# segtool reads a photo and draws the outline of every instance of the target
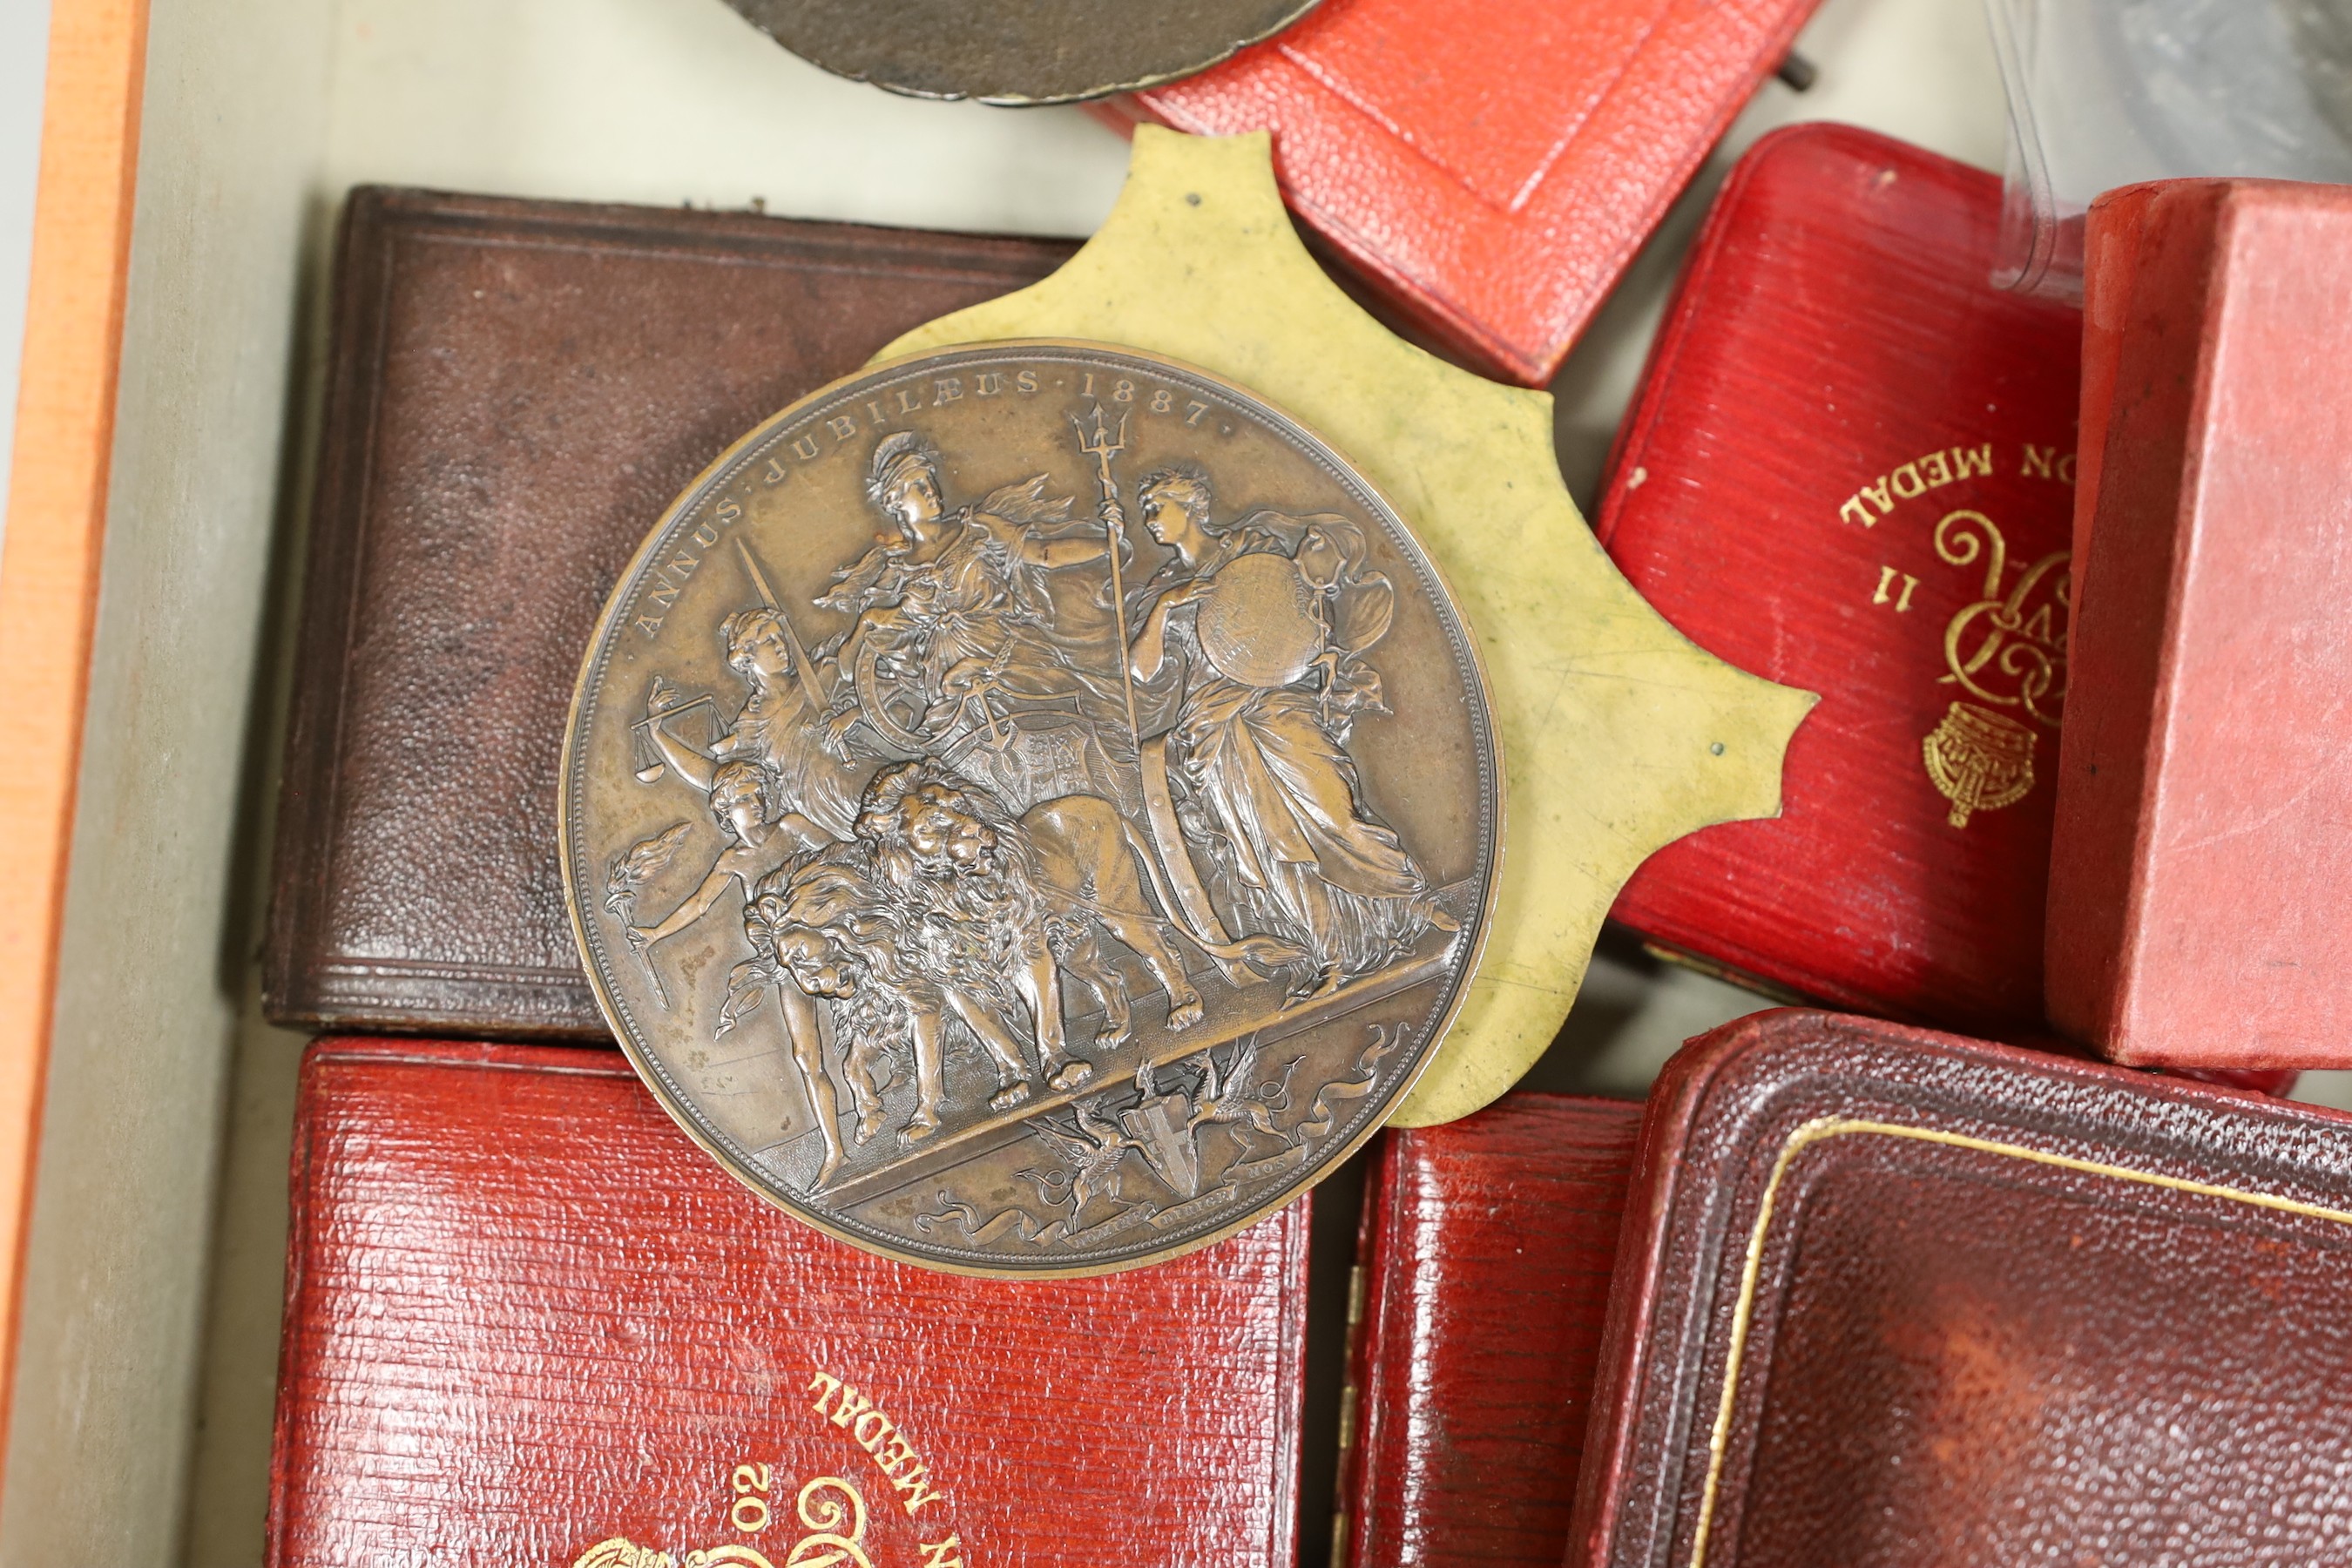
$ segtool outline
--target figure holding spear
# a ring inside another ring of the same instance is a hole
[[[719,767],[730,761],[754,762],[765,771],[775,819],[783,823],[795,816],[814,828],[818,843],[852,838],[858,795],[873,766],[836,755],[824,745],[829,698],[817,668],[748,548],[741,559],[761,605],[728,616],[719,629],[727,664],[749,688],[745,703],[706,752],[684,742],[666,721],[687,710],[685,704],[653,714],[642,731],[667,767],[688,784],[709,795]]]
[[[745,542],[740,536],[734,541],[746,572],[764,605],[774,614],[791,652],[800,686],[813,710],[822,712],[830,705],[830,695],[822,689],[814,666],[784,608],[773,592]]]

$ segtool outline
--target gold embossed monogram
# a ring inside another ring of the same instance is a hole
[[[864,1543],[867,1515],[865,1500],[853,1485],[842,1479],[828,1476],[813,1479],[800,1489],[795,1509],[804,1531],[780,1564],[749,1543],[727,1542],[710,1548],[689,1550],[681,1558],[654,1548],[640,1547],[623,1537],[609,1538],[588,1548],[574,1560],[572,1568],[875,1568]]]
[[[2066,680],[2065,637],[2070,609],[2069,552],[2052,552],[2010,577],[2005,541],[1998,526],[1981,511],[1959,510],[1948,513],[1935,529],[1934,542],[1942,561],[1958,567],[1983,566],[1982,595],[1959,610],[1946,626],[1943,647],[1948,671],[1938,681],[1961,687],[1968,700],[1955,700],[1921,744],[1927,775],[1951,804],[1949,825],[1963,828],[1975,813],[2002,809],[2026,797],[2034,784],[2035,724],[2055,731],[2062,722]]]

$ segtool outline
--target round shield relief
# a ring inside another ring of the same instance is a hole
[[[1265,688],[1284,688],[1304,678],[1325,649],[1327,638],[1317,599],[1294,558],[1271,552],[1240,557],[1213,576],[1196,613],[1195,626],[1204,656],[1217,670],[1244,684]]]
[[[1092,1273],[1154,1261],[1226,1236],[1309,1186],[1379,1126],[1432,1057],[1476,963],[1499,856],[1503,781],[1475,646],[1438,574],[1393,510],[1339,453],[1257,396],[1199,370],[1109,345],[1030,342],[966,347],[891,363],[813,395],[745,436],[673,504],[614,589],[583,663],[565,744],[561,809],[565,888],[582,954],[607,1019],[651,1088],[698,1142],[773,1204],[860,1247],[933,1268],[1006,1276]]]
[[[727,0],[731,8],[787,49],[829,71],[910,96],[1025,105],[1076,101],[1151,86],[1194,74],[1299,20],[1318,0],[1190,0],[1186,5],[1113,8],[1097,0],[903,0],[879,6],[864,0]]]

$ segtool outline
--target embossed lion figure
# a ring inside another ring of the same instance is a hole
[[[1030,1021],[1049,1082],[1065,1090],[1085,1081],[1092,1069],[1068,1054],[1054,973],[1056,963],[1093,993],[1103,1009],[1102,1047],[1116,1047],[1133,1036],[1132,1006],[1128,984],[1103,945],[1113,938],[1134,952],[1169,998],[1168,1026],[1180,1031],[1199,1021],[1202,1005],[1176,952],[1171,924],[1155,910],[1147,885],[1158,873],[1143,845],[1113,803],[1089,795],[1068,795],[1040,803],[1016,818],[988,790],[934,758],[884,769],[864,792],[856,832],[874,848],[877,876],[899,895],[936,943],[933,962],[977,988],[1009,984]]]
[[[861,1146],[883,1129],[883,1097],[910,1057],[918,1078],[919,1111],[904,1131],[911,1142],[938,1130],[937,1036],[945,1002],[939,990],[909,960],[893,908],[861,863],[846,855],[835,854],[762,878],[745,913],[746,932],[755,951],[772,959],[777,969],[803,993],[829,1003],[857,1119],[856,1140]]]
[[[1104,1021],[1097,1045],[1113,1049],[1134,1034],[1132,996],[1106,944],[1113,938],[1133,949],[1170,998],[1168,1026],[1180,1031],[1200,1021],[1202,1005],[1174,950],[1173,928],[1151,905],[1156,866],[1114,805],[1092,795],[1063,795],[1016,817],[985,787],[932,758],[887,767],[861,795],[855,841],[763,879],[745,920],[753,944],[804,993],[829,1002],[864,1144],[885,1125],[881,1097],[897,1077],[893,1063],[912,1057],[917,1105],[900,1136],[918,1142],[940,1128],[945,1046],[965,1033],[981,1045],[999,1080],[990,1109],[1011,1111],[1033,1098],[1024,1042],[1034,1042],[1037,1072],[1056,1090],[1075,1089],[1093,1078],[1094,1066],[1069,1051],[1057,973],[1066,972],[1097,997]]]

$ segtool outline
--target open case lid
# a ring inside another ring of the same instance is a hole
[[[1857,1018],[1786,1010],[1743,1020],[1692,1042],[1661,1078],[1644,1123],[1569,1559],[1570,1565],[2067,1562],[2091,1542],[2100,1562],[2263,1564],[2342,1560],[2352,1529],[2352,1117]]]

